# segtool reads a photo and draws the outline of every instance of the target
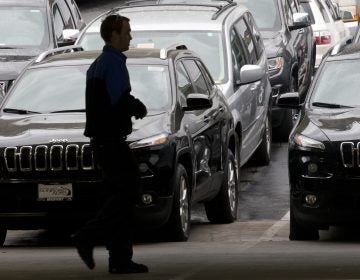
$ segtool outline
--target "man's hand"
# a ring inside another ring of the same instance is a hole
[[[134,99],[133,104],[133,112],[132,112],[135,118],[137,119],[141,118],[140,119],[144,118],[147,114],[147,110],[145,105],[138,99]]]

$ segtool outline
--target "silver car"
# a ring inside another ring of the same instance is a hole
[[[102,48],[103,42],[99,34],[100,25],[103,18],[110,13],[118,13],[130,19],[133,40],[131,41],[132,47],[141,48],[161,48],[173,43],[182,43],[199,55],[206,65],[216,83],[220,87],[226,98],[234,118],[238,143],[238,151],[235,156],[239,167],[246,163],[253,155],[257,163],[263,165],[269,164],[271,152],[271,87],[269,81],[266,55],[260,34],[251,14],[246,8],[230,1],[201,1],[202,4],[164,4],[153,5],[135,1],[133,4],[122,6],[105,13],[92,21],[80,35],[76,44],[81,45],[85,50],[98,49]]]

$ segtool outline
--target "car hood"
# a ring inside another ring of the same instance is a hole
[[[348,108],[346,109],[329,109],[318,109],[312,110],[308,112],[307,116],[313,124],[317,126],[326,136],[329,140],[333,142],[342,141],[348,141],[360,138],[360,108]]]
[[[85,124],[85,113],[67,113],[65,114],[52,114],[30,115],[25,116],[21,115],[7,114],[3,114],[0,118],[0,147],[17,146],[27,145],[44,144],[50,143],[52,140],[72,143],[83,142],[89,142],[88,138],[83,135]],[[132,134],[128,136],[128,141],[135,141],[161,133],[167,127],[169,117],[166,112],[161,114],[151,114],[143,119],[134,121]]]
[[[265,46],[265,50],[268,58],[272,58],[278,56],[279,50],[284,44],[283,40],[285,40],[284,37],[281,32],[274,32],[264,31],[260,33],[263,37],[263,41]]]
[[[41,51],[37,49],[0,49],[0,80],[12,80],[16,79],[23,69],[38,55]]]

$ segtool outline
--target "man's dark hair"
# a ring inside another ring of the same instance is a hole
[[[102,21],[100,28],[100,32],[101,36],[106,43],[107,43],[111,40],[112,32],[115,31],[121,32],[122,24],[124,20],[129,21],[130,21],[130,19],[126,17],[118,15],[119,14],[112,14],[108,16]]]

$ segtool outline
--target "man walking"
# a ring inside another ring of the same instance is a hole
[[[96,216],[74,235],[74,242],[80,256],[87,266],[92,269],[96,266],[93,257],[93,249],[97,242],[106,242],[106,247],[109,252],[109,273],[137,273],[148,272],[148,268],[144,265],[132,262],[133,250],[132,245],[133,231],[133,207],[140,194],[140,176],[136,160],[131,150],[126,142],[126,138],[132,131],[131,117],[142,118],[148,113],[142,102],[130,95],[131,89],[124,51],[128,50],[131,37],[129,19],[118,15],[109,15],[103,21],[100,28],[100,32],[105,44],[102,54],[93,62],[87,73],[86,96],[86,125],[84,135],[90,138],[91,144],[94,150],[95,158],[102,168],[104,183],[107,195],[107,200]]]

